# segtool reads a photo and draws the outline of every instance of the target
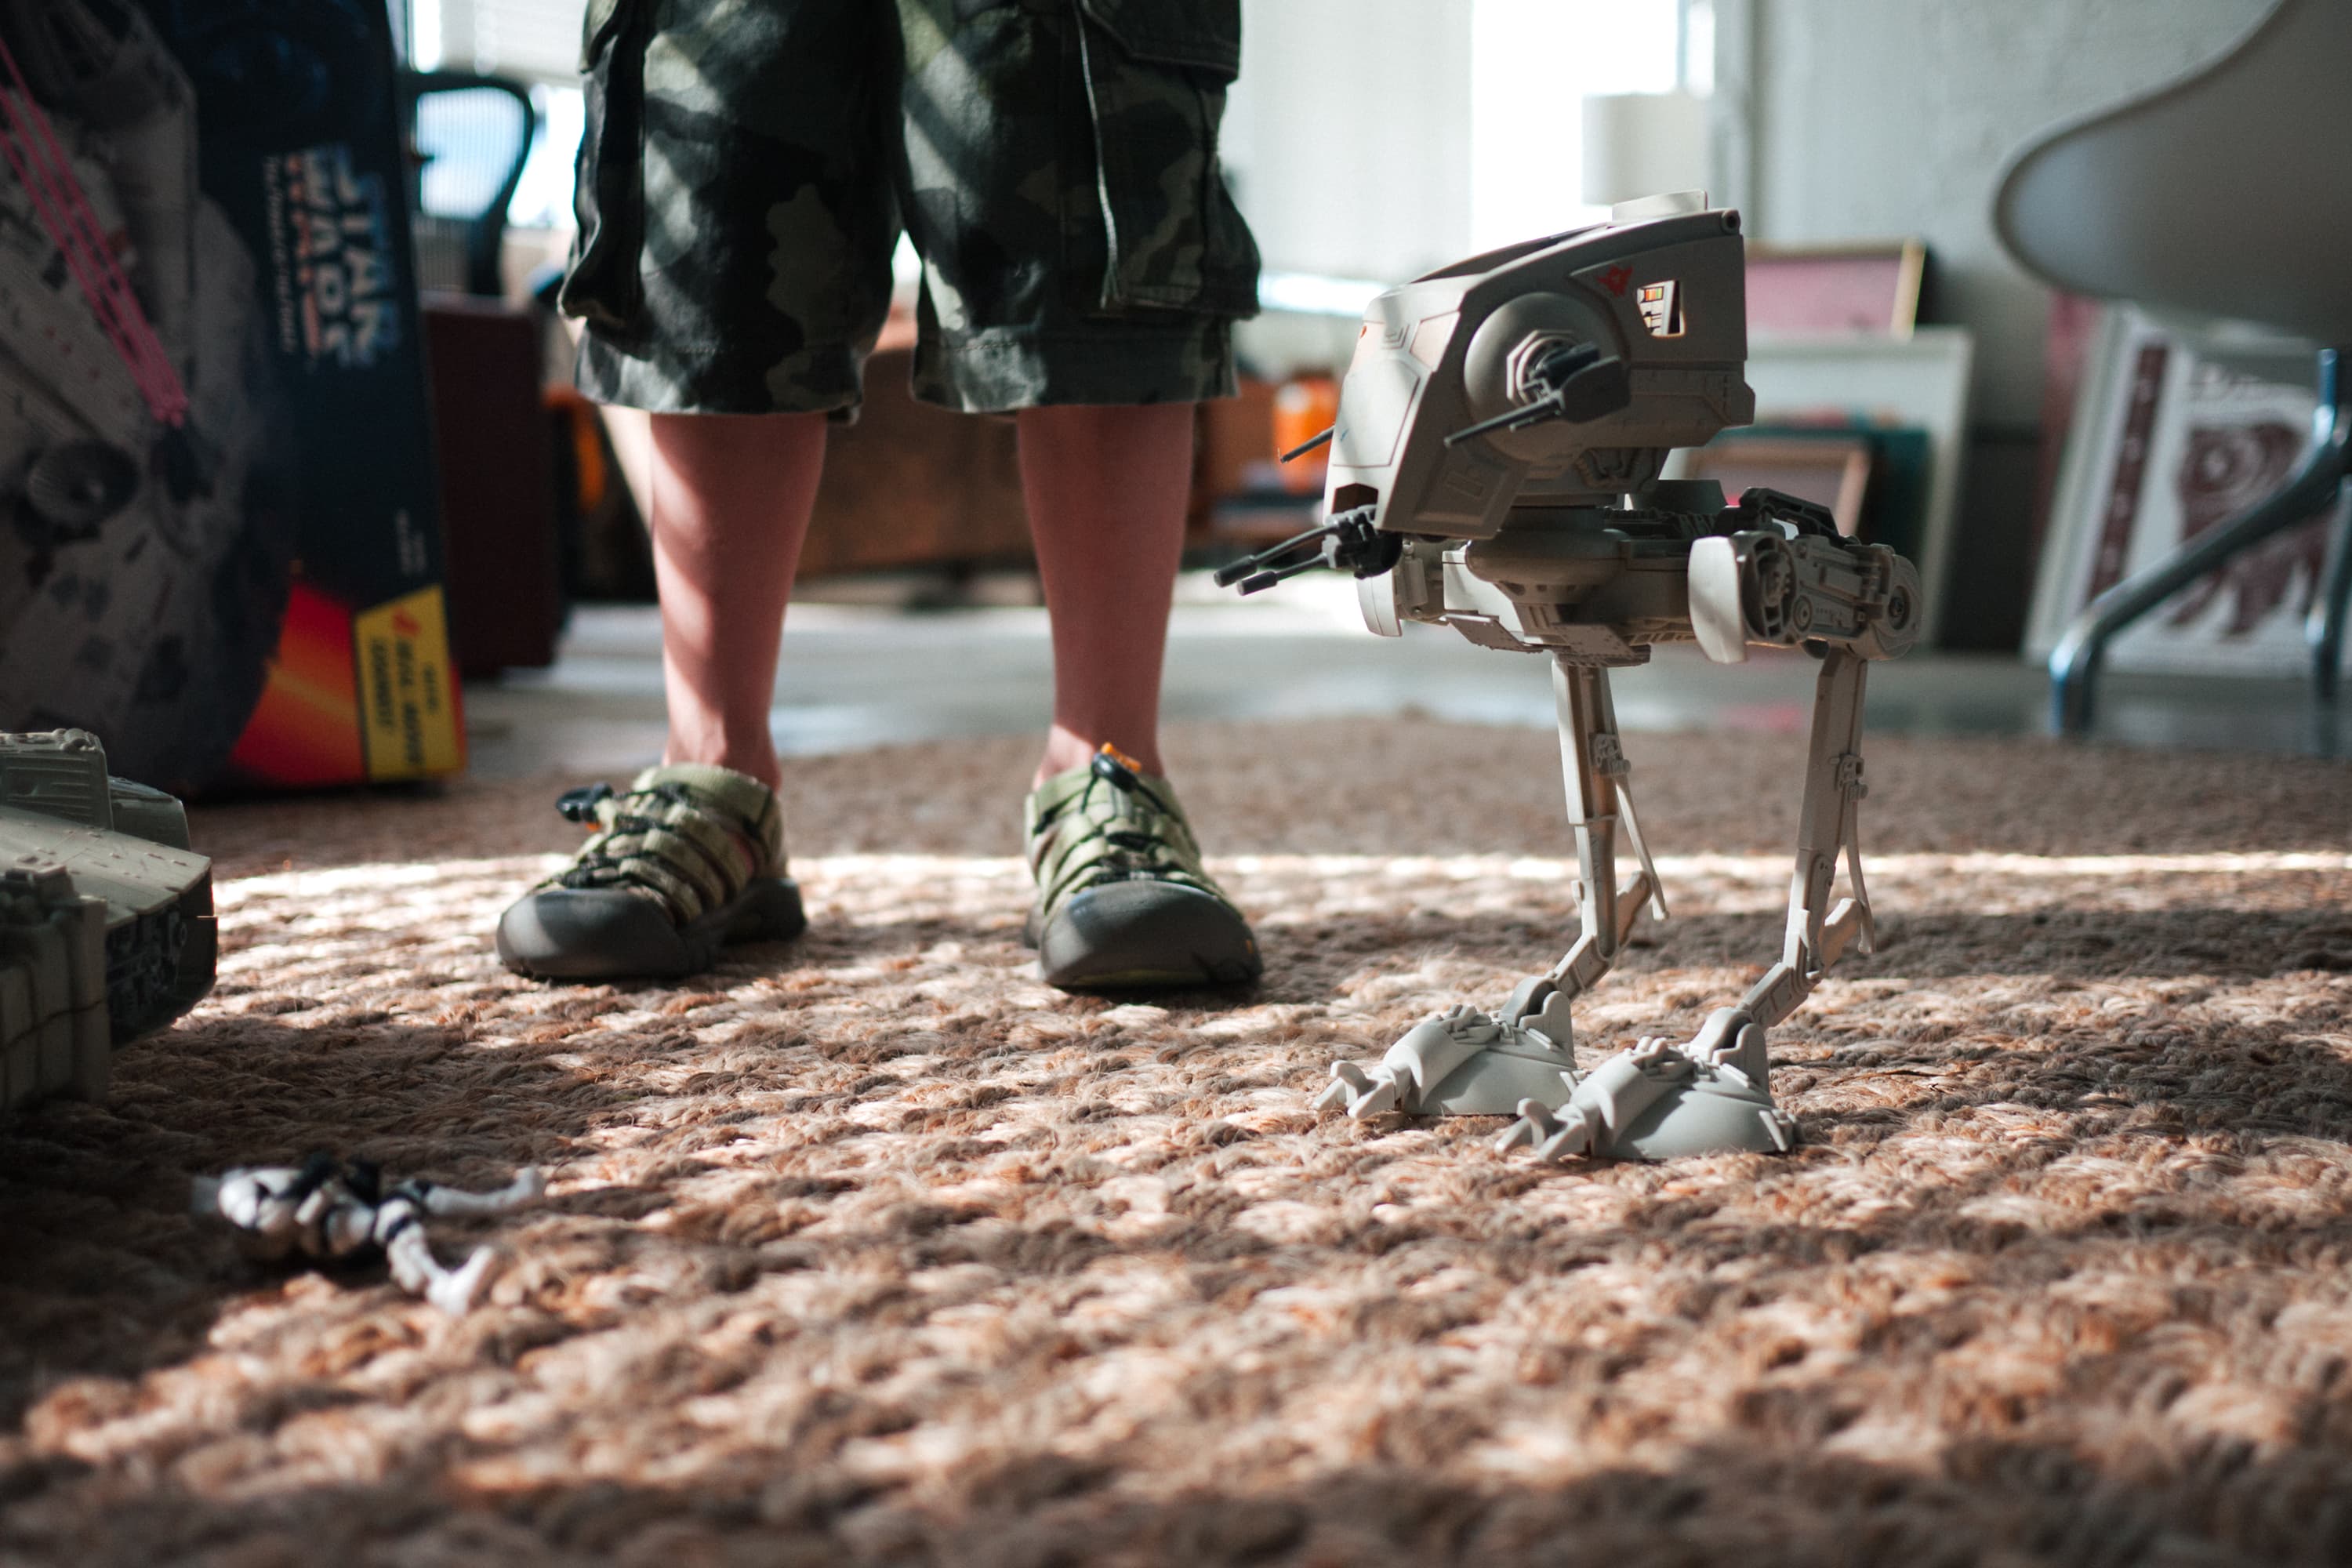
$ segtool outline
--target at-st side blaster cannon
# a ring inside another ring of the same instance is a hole
[[[1643,1158],[1790,1148],[1796,1125],[1769,1096],[1765,1031],[1792,1012],[1842,952],[1874,942],[1855,826],[1865,782],[1859,743],[1866,662],[1901,655],[1916,640],[1922,607],[1916,570],[1893,550],[1843,537],[1824,508],[1761,489],[1727,507],[1718,485],[1664,478],[1669,454],[1753,419],[1753,394],[1745,381],[1744,251],[1737,214],[1676,195],[1621,205],[1611,223],[1483,254],[1381,294],[1367,310],[1332,432],[1325,526],[1221,572],[1246,594],[1317,565],[1353,571],[1370,629],[1395,637],[1407,620],[1451,626],[1478,645],[1550,657],[1577,862],[1581,931],[1565,956],[1489,1013],[1461,1006],[1414,1026],[1376,1063],[1337,1062],[1319,1106],[1350,1113],[1516,1114],[1501,1146],[1530,1144],[1546,1159],[1574,1153]],[[1664,893],[1633,810],[1629,765],[1613,715],[1609,671],[1646,663],[1654,644],[1695,640],[1711,659],[1739,663],[1750,645],[1808,648],[1821,662],[1786,933],[1779,959],[1735,1005],[1717,1010],[1689,1042],[1648,1038],[1586,1073],[1575,1065],[1570,1004],[1612,967],[1644,905],[1664,917]],[[1616,856],[1621,835],[1639,868],[1621,883]],[[1851,895],[1831,903],[1842,858]]]

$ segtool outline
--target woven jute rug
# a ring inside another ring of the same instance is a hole
[[[0,1125],[0,1562],[83,1564],[738,1563],[2352,1563],[2352,767],[1985,742],[1874,742],[1863,833],[1885,938],[1774,1035],[1775,1086],[1805,1139],[1790,1157],[1546,1168],[1489,1152],[1496,1122],[1318,1120],[1307,1108],[1333,1054],[1370,1055],[1427,1010],[1500,995],[1565,948],[1574,919],[1557,757],[1547,736],[1414,721],[1178,730],[1171,757],[1216,868],[1258,924],[1268,977],[1248,994],[1121,1001],[1068,997],[1039,985],[1019,944],[1021,741],[910,748],[793,764],[789,829],[815,925],[688,985],[560,987],[508,976],[486,945],[496,911],[575,834],[548,808],[562,781],[202,809],[196,832],[217,858],[226,952],[215,994],[181,1026],[123,1052],[109,1105],[48,1104]],[[1633,737],[1635,780],[1675,910],[1580,1007],[1588,1061],[1645,1033],[1686,1034],[1776,954],[1797,788],[1795,736]],[[437,1235],[445,1257],[488,1240],[504,1258],[484,1306],[454,1321],[394,1289],[377,1266],[329,1273],[255,1266],[185,1210],[191,1176],[320,1148],[469,1186],[545,1166],[543,1205]]]

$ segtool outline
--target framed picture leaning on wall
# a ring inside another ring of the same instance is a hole
[[[2183,335],[2130,305],[2106,310],[2084,376],[2038,570],[2026,651],[2045,659],[2070,623],[2099,593],[2168,557],[2187,541],[2230,520],[2279,488],[2309,447],[2315,400],[2309,346],[2272,337]],[[2181,673],[2299,674],[2309,666],[2302,626],[2324,574],[2333,505],[2225,563],[2128,628],[2108,648],[2111,668]]]

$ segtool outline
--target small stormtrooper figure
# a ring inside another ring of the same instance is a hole
[[[487,1279],[493,1250],[480,1247],[457,1270],[444,1268],[433,1254],[420,1221],[424,1216],[502,1214],[542,1195],[545,1179],[538,1170],[524,1169],[504,1188],[487,1193],[468,1193],[415,1179],[386,1188],[375,1163],[319,1152],[299,1167],[241,1167],[194,1182],[192,1207],[198,1215],[219,1215],[237,1226],[247,1255],[269,1262],[298,1253],[320,1260],[348,1260],[372,1247],[383,1250],[395,1282],[452,1316],[461,1316],[473,1307]]]

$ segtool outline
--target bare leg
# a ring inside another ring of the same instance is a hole
[[[777,785],[781,775],[769,725],[782,622],[822,468],[826,426],[822,415],[732,416],[657,415],[653,417],[652,535],[661,607],[668,731],[664,761],[713,763]]]
[[[1180,405],[1039,407],[1020,415],[1020,448],[1025,496],[1052,626],[1055,673],[1053,720],[1033,782],[1041,789],[1108,744],[1147,774],[1164,774],[1157,723],[1166,637],[1189,491],[1194,406]],[[1246,921],[1207,876],[1174,804],[1105,766],[1051,798],[1032,796],[1028,858],[1040,891],[1027,928],[1043,979],[1064,989],[1150,989],[1244,983],[1259,975],[1262,961]],[[1105,776],[1118,787],[1097,790]]]
[[[1055,671],[1053,720],[1035,782],[1083,763],[1102,743],[1113,744],[1151,773],[1165,773],[1158,749],[1158,715],[1166,634],[1190,489],[1194,407],[1192,404],[1108,406],[1054,406],[1024,410],[1017,420],[1024,492],[1052,626]]]

